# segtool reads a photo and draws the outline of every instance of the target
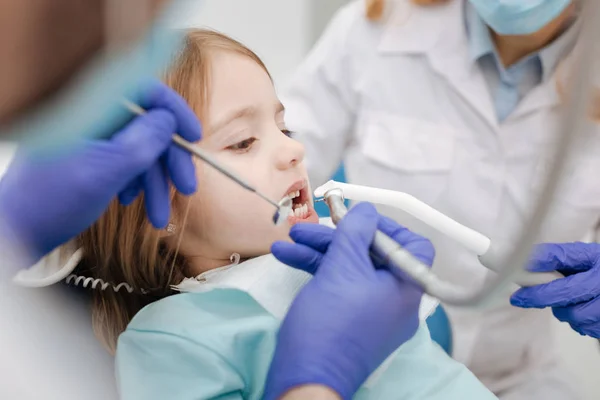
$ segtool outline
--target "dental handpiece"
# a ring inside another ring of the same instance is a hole
[[[389,269],[393,274],[404,278],[406,272],[395,264],[390,262],[390,256],[399,251],[404,251],[400,245],[381,231],[377,230],[370,250],[370,255],[373,260],[381,264],[387,265]],[[347,210],[344,204],[344,197],[341,189],[330,189],[325,195],[324,199],[330,210],[331,218],[335,225],[346,215]],[[428,269],[424,266],[418,265],[409,275],[419,282],[422,281],[418,278],[428,274]]]
[[[384,233],[378,230],[375,234],[370,250],[370,255],[374,262],[385,266],[392,274],[401,279],[409,277],[429,295],[449,305],[472,307],[482,307],[492,298],[488,295],[488,287],[475,292],[466,290],[460,286],[441,279],[426,265],[416,259],[405,249],[401,245]],[[342,220],[347,212],[344,202],[344,192],[339,188],[334,187],[326,190],[323,194],[323,198],[330,210],[332,221],[336,226]],[[534,273],[523,271],[522,275],[510,280],[520,286],[530,286],[547,283],[564,277],[557,273]],[[497,266],[497,255],[487,253],[479,257],[483,265],[500,275],[504,271]],[[500,288],[497,283],[493,282],[487,285],[495,285]]]
[[[222,166],[211,156],[197,146],[186,140],[177,134],[173,134],[173,142],[181,148],[200,159],[235,182],[243,188],[254,193],[275,207],[276,211],[273,216],[273,222],[276,226],[282,223],[292,211],[292,200],[288,197],[284,197],[280,202],[275,202],[255,188],[242,178],[236,174]],[[138,105],[127,100],[122,100],[125,107],[136,115],[145,115],[147,111]]]

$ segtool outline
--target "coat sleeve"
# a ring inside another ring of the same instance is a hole
[[[311,183],[315,187],[324,183],[333,175],[342,160],[355,120],[355,113],[357,101],[353,85],[353,74],[352,55],[349,49],[349,36],[357,20],[362,17],[359,10],[362,2],[355,2],[343,8],[336,14],[323,35],[292,77],[283,88],[281,99],[286,108],[286,125],[306,147],[306,162]]]

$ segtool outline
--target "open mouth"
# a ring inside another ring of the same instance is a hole
[[[313,222],[318,221],[318,217],[313,207],[311,200],[311,193],[309,193],[306,181],[301,181],[291,186],[285,196],[292,200],[292,211],[288,217],[288,222],[292,224],[300,222]]]

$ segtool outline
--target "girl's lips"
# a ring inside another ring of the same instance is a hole
[[[289,187],[283,196],[284,197],[285,197],[290,193],[292,192],[301,191],[306,188],[308,182],[304,179],[301,180],[297,181]]]

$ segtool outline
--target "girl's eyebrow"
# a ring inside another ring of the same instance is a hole
[[[211,131],[215,132],[221,129],[229,124],[234,121],[243,118],[249,118],[254,116],[258,113],[258,109],[254,106],[250,106],[242,108],[233,111],[220,120],[211,126]]]
[[[253,105],[241,108],[233,111],[217,122],[211,126],[211,131],[215,132],[219,130],[236,120],[244,118],[250,118],[255,116],[259,111],[257,107]],[[285,107],[281,102],[277,102],[274,107],[275,115],[285,111]]]

